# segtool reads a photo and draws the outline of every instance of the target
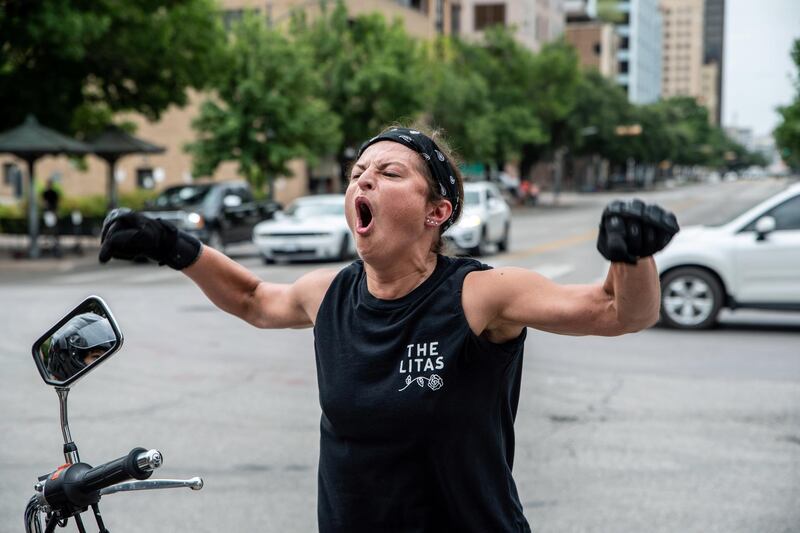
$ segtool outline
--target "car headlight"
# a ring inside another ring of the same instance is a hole
[[[482,223],[480,216],[476,215],[469,215],[464,217],[461,221],[459,225],[465,228],[470,228],[478,226]]]
[[[194,229],[201,229],[204,225],[204,220],[202,216],[198,213],[192,212],[187,215],[186,220],[187,226]]]

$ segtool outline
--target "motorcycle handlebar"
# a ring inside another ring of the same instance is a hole
[[[144,480],[150,477],[154,469],[160,466],[163,460],[161,454],[156,450],[147,450],[143,448],[135,448],[126,455],[114,460],[97,466],[85,471],[78,482],[81,492],[87,493],[99,490],[118,483],[132,479]]]
[[[124,456],[93,468],[84,463],[65,465],[49,475],[39,491],[47,504],[56,509],[75,509],[85,507],[99,501],[101,489],[132,479],[145,480],[151,476],[153,470],[161,465],[163,461],[162,455],[156,450],[148,450],[138,447]]]

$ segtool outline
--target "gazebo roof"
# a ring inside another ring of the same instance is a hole
[[[89,145],[91,152],[105,159],[115,159],[124,155],[138,153],[155,154],[164,152],[165,148],[153,144],[129,134],[117,126],[112,125],[106,128],[101,134],[89,141]]]
[[[37,158],[45,155],[72,154],[77,155],[91,153],[91,147],[85,144],[39,124],[34,115],[29,115],[23,124],[4,132],[0,133],[0,153],[10,153],[23,159]]]

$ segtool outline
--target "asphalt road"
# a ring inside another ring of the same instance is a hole
[[[75,387],[70,396],[70,427],[84,461],[95,464],[121,455],[135,446],[159,448],[166,457],[157,477],[180,478],[202,475],[207,486],[200,492],[180,490],[111,495],[100,503],[108,528],[115,533],[147,531],[225,531],[304,532],[316,530],[316,473],[319,415],[311,331],[259,331],[215,309],[188,279],[163,267],[117,263],[100,268],[90,260],[0,266],[0,376],[0,532],[22,530],[22,512],[37,477],[63,462],[56,395],[41,382],[29,355],[32,342],[86,295],[99,294],[110,304],[125,334],[125,347]],[[514,472],[527,517],[537,532],[792,532],[800,529],[800,315],[739,312],[725,314],[718,330],[688,333],[657,328],[620,338],[568,337],[530,331],[526,346],[525,370],[517,423],[517,452]],[[515,211],[510,253],[484,259],[492,265],[515,265],[536,270],[562,283],[593,282],[602,279],[608,266],[594,249],[594,232],[602,207],[611,195],[563,195],[559,204]],[[648,201],[657,201],[676,212],[682,225],[723,220],[779,190],[783,183],[767,180],[692,186],[641,194]],[[230,250],[233,257],[270,281],[291,281],[318,265],[262,265],[249,246]]]

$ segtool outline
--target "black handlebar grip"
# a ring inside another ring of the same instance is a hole
[[[85,493],[99,490],[118,483],[132,479],[144,480],[148,478],[152,475],[152,471],[145,471],[138,467],[136,459],[142,453],[147,451],[146,449],[139,447],[133,449],[129,454],[112,461],[97,466],[86,471],[79,482],[80,490]]]

